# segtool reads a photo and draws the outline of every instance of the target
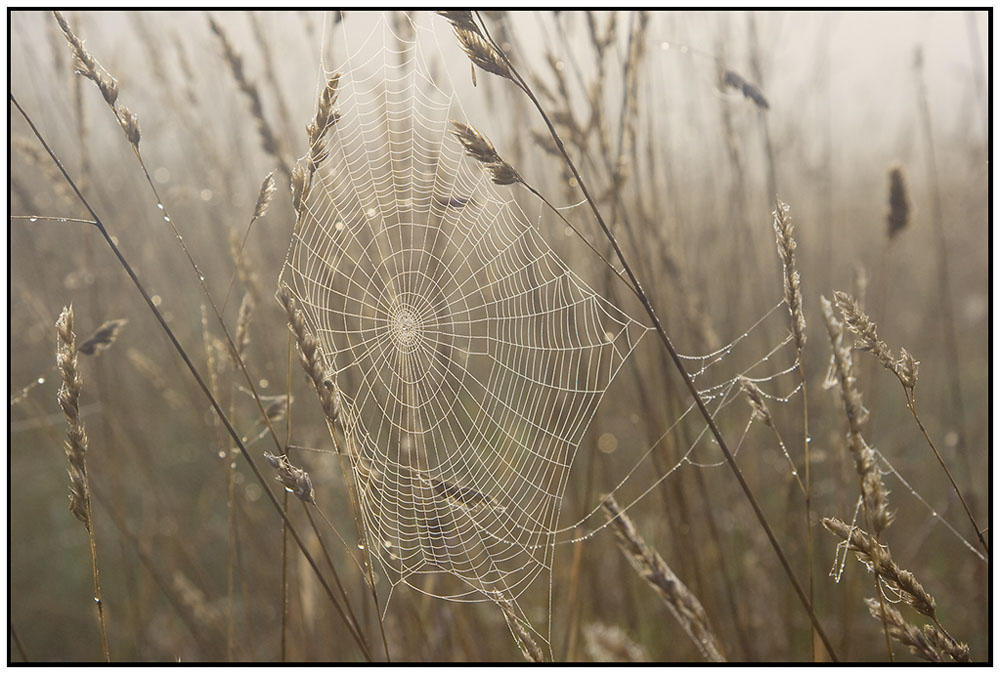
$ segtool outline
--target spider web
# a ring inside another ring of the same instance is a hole
[[[552,251],[514,198],[516,187],[496,187],[450,133],[452,119],[476,125],[483,120],[466,116],[437,55],[443,50],[432,30],[404,19],[391,28],[385,14],[357,45],[341,21],[346,57],[336,70],[324,66],[323,81],[339,72],[339,120],[330,131],[327,150],[305,202],[306,217],[293,236],[279,282],[291,288],[321,346],[330,379],[342,396],[341,422],[371,556],[393,588],[402,583],[428,595],[455,601],[491,601],[517,612],[517,621],[548,643],[551,637],[536,630],[516,602],[543,572],[549,575],[549,627],[551,631],[551,571],[556,545],[588,540],[609,523],[586,524],[602,514],[599,504],[574,523],[559,522],[569,472],[605,391],[649,328],[595,292]],[[768,404],[786,405],[802,390],[796,374],[799,359],[787,327],[787,306],[781,300],[730,342],[707,354],[680,355],[714,419],[740,434],[731,446],[738,455],[755,422],[738,386],[741,375],[759,386]],[[663,432],[617,463],[623,478],[610,488],[627,511],[684,466],[707,470],[725,465],[720,451],[691,399]],[[694,436],[672,462],[658,468],[651,461],[665,439],[683,423],[695,426]],[[892,474],[969,549],[983,558],[880,454],[884,472]],[[783,463],[797,480],[796,464],[782,444]],[[427,577],[458,579],[447,588]],[[426,59],[420,37],[433,47]]]
[[[371,552],[392,586],[404,583],[427,593],[418,576],[444,573],[462,581],[454,591],[435,588],[435,596],[457,600],[514,602],[551,563],[555,534],[567,478],[578,448],[604,392],[648,328],[598,295],[557,257],[515,201],[512,187],[496,187],[482,169],[463,156],[461,144],[450,134],[450,119],[463,119],[456,99],[435,83],[416,43],[392,32],[384,18],[339,68],[339,121],[331,128],[327,150],[305,202],[306,217],[294,234],[280,280],[297,297],[342,399],[342,424]]]

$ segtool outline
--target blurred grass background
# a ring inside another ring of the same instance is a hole
[[[858,492],[839,397],[821,387],[830,356],[818,296],[855,288],[859,268],[869,279],[866,307],[892,349],[904,346],[921,362],[917,395],[923,418],[983,526],[989,526],[989,228],[984,13],[649,13],[632,104],[635,133],[617,189],[605,159],[617,149],[628,49],[641,21],[636,13],[490,12],[486,20],[521,69],[554,94],[547,104],[576,120],[577,137],[569,144],[608,210],[620,203],[615,227],[680,352],[698,355],[730,342],[782,300],[781,273],[773,242],[771,186],[792,207],[809,337],[803,360],[808,379],[814,515],[850,519]],[[10,220],[9,616],[26,656],[39,662],[100,659],[85,532],[67,511],[63,419],[56,404],[55,319],[72,302],[81,339],[109,318],[130,320],[109,352],[83,362],[83,397],[102,584],[114,660],[218,660],[227,658],[227,445],[215,430],[210,409],[103,242],[85,224]],[[121,98],[139,117],[150,172],[217,299],[224,295],[233,269],[229,233],[246,228],[261,180],[277,163],[261,149],[252,116],[202,12],[70,12],[66,18],[120,85]],[[11,15],[11,88],[106,222],[180,339],[204,371],[200,291],[114,120],[91,83],[74,76],[69,50],[50,13],[15,11]],[[682,466],[629,511],[643,534],[703,602],[731,660],[812,660],[808,621],[728,470]],[[649,660],[697,660],[698,653],[618,552],[607,530],[579,544],[557,546],[552,577],[551,645],[556,658],[599,659],[602,640],[630,639]],[[313,115],[320,51],[330,68],[344,57],[344,39],[370,32],[374,17],[357,12],[338,17],[313,12],[216,14],[262,92],[265,114],[278,129],[288,158],[305,153],[304,126]],[[688,405],[655,340],[646,339],[615,381],[580,448],[563,507],[564,525],[588,513]],[[982,660],[990,653],[988,569],[897,480],[885,478],[898,519],[885,536],[895,558],[935,596],[942,622]],[[263,393],[280,394],[291,380],[293,444],[330,449],[321,413],[290,355],[282,310],[271,298],[293,225],[286,177],[277,174],[279,189],[268,215],[252,229],[246,252],[263,290],[246,359]],[[235,596],[232,658],[274,661],[280,657],[281,522],[242,463],[237,461]],[[544,125],[509,86],[480,71],[477,88],[444,20],[422,11],[413,20],[432,27],[431,68],[445,68],[466,113],[533,185],[562,206],[581,200],[561,164],[525,132]],[[396,660],[507,660],[520,658],[498,611],[486,604],[442,603],[400,586],[393,593],[384,625]],[[973,543],[975,534],[914,424],[892,377],[858,352],[859,386],[872,417],[865,434],[929,504]],[[885,639],[860,599],[873,594],[873,578],[851,559],[839,585],[829,577],[836,540],[814,524],[816,608],[842,660],[886,660]],[[804,508],[786,463],[769,435],[754,426],[738,458],[802,579],[806,577]],[[353,660],[361,657],[293,545],[289,549],[288,660]],[[10,214],[87,217],[12,108]],[[642,315],[559,222],[518,193],[546,239],[597,291]],[[304,453],[321,504],[342,533],[353,530],[337,457]],[[639,494],[676,461],[701,428],[693,421],[672,432],[626,493]],[[362,578],[329,530],[322,532],[370,638],[377,643],[377,625]],[[888,243],[888,165],[895,159],[905,168],[912,211],[911,226]],[[721,367],[754,362],[788,333],[783,307],[762,324]],[[223,394],[242,433],[258,423],[257,407],[219,356]],[[776,422],[802,472],[801,396],[775,408]],[[719,63],[762,88],[771,105],[766,112],[719,82]],[[936,158],[934,186],[919,104],[919,77],[926,85]],[[547,587],[524,596],[521,607],[545,632]],[[948,258],[951,325],[943,323],[937,267],[942,251]],[[749,415],[741,400],[720,419],[727,437],[738,438]],[[567,216],[597,242],[599,230],[581,207]],[[940,190],[944,248],[935,231],[933,189]],[[946,330],[955,331],[958,361],[948,353]],[[225,315],[232,327],[239,302],[235,292]],[[597,450],[606,433],[615,437],[613,453]],[[308,526],[298,503],[291,503],[294,520]],[[595,51],[590,26],[608,42]]]

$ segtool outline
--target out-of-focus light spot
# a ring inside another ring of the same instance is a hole
[[[597,445],[600,451],[606,454],[610,454],[616,451],[618,444],[617,438],[611,433],[604,433],[598,438]]]

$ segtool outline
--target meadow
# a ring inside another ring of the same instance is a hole
[[[13,12],[10,21],[9,181],[8,662],[522,662],[847,662],[986,661],[991,659],[990,230],[986,12],[217,12]]]

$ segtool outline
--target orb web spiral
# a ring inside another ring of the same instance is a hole
[[[551,249],[515,200],[514,188],[494,186],[479,166],[464,158],[461,144],[450,134],[450,119],[463,119],[457,101],[431,78],[417,41],[408,42],[382,22],[339,68],[339,119],[329,132],[326,152],[304,201],[305,214],[296,227],[280,280],[296,297],[321,346],[331,383],[340,390],[342,426],[371,552],[390,582],[412,584],[422,574],[445,573],[462,581],[450,589],[434,588],[437,595],[463,600],[516,599],[551,562],[555,530],[570,466],[602,395],[647,328],[591,290]]]

